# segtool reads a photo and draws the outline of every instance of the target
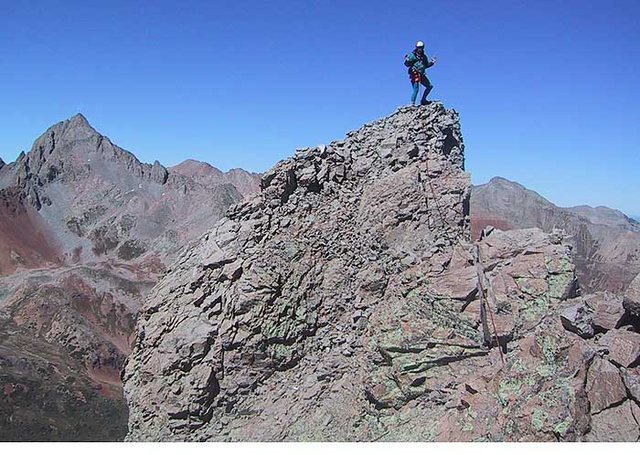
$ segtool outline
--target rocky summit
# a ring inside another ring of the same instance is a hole
[[[185,251],[147,297],[137,322],[135,345],[122,376],[129,408],[129,440],[246,441],[481,441],[638,440],[640,434],[638,325],[625,307],[634,308],[635,294],[624,300],[607,294],[588,299],[580,294],[570,244],[562,231],[484,229],[477,243],[471,240],[469,212],[470,179],[464,168],[464,149],[458,114],[437,102],[423,107],[405,107],[330,144],[301,150],[262,176],[260,193],[230,208],[225,217],[192,248]]]

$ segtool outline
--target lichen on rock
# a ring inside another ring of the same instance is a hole
[[[537,228],[512,231],[489,230],[476,245],[470,239],[468,204],[470,180],[464,169],[464,148],[457,114],[437,102],[425,107],[404,108],[325,146],[303,149],[264,174],[259,195],[229,208],[227,216],[192,249],[186,251],[151,293],[137,322],[137,340],[123,376],[130,411],[128,440],[328,440],[332,441],[413,440],[578,440],[584,438],[590,424],[587,373],[597,351],[562,325],[560,317],[565,300],[576,297],[578,289],[570,249],[561,231],[546,234]]]

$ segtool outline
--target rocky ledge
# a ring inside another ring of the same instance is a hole
[[[436,102],[426,107],[404,108],[327,145],[299,151],[264,175],[260,194],[230,208],[226,218],[176,261],[145,303],[136,326],[137,340],[122,377],[130,409],[128,440],[354,440],[560,440],[607,439],[613,423],[617,440],[638,439],[637,351],[628,349],[637,328],[620,320],[583,339],[560,317],[579,295],[570,248],[561,232],[546,234],[537,228],[505,232],[486,228],[480,241],[471,243],[469,223],[470,176],[464,172],[464,150],[457,113]],[[611,396],[601,397],[612,381],[619,386]]]

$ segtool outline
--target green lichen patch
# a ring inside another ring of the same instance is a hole
[[[548,301],[545,297],[539,297],[534,299],[528,300],[524,302],[520,305],[520,314],[523,319],[528,322],[532,322],[540,318],[545,315],[548,311],[549,306]]]
[[[536,370],[537,374],[543,378],[551,377],[552,376],[556,373],[557,369],[555,365],[553,364],[543,364],[538,366],[537,365]]]
[[[513,435],[516,429],[516,424],[513,420],[509,419],[506,424],[504,428],[504,433],[508,435]]]
[[[499,384],[498,391],[498,396],[501,402],[508,402],[510,398],[514,397],[518,397],[523,394],[523,388],[524,382],[520,379],[513,377],[503,379]]]
[[[568,291],[573,283],[574,278],[572,273],[561,273],[563,274],[553,275],[549,276],[548,280],[549,284],[549,297],[557,299],[562,299],[567,298]]]
[[[567,417],[562,421],[555,426],[553,431],[557,434],[562,437],[564,437],[571,425],[573,421],[572,417]]]
[[[531,424],[533,428],[536,432],[540,432],[544,427],[545,423],[549,417],[547,413],[540,409],[535,409],[532,414],[531,420]]]

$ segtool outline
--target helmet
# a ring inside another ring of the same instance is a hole
[[[419,48],[423,48],[424,46],[424,42],[420,41],[419,40],[416,44],[416,47]]]

